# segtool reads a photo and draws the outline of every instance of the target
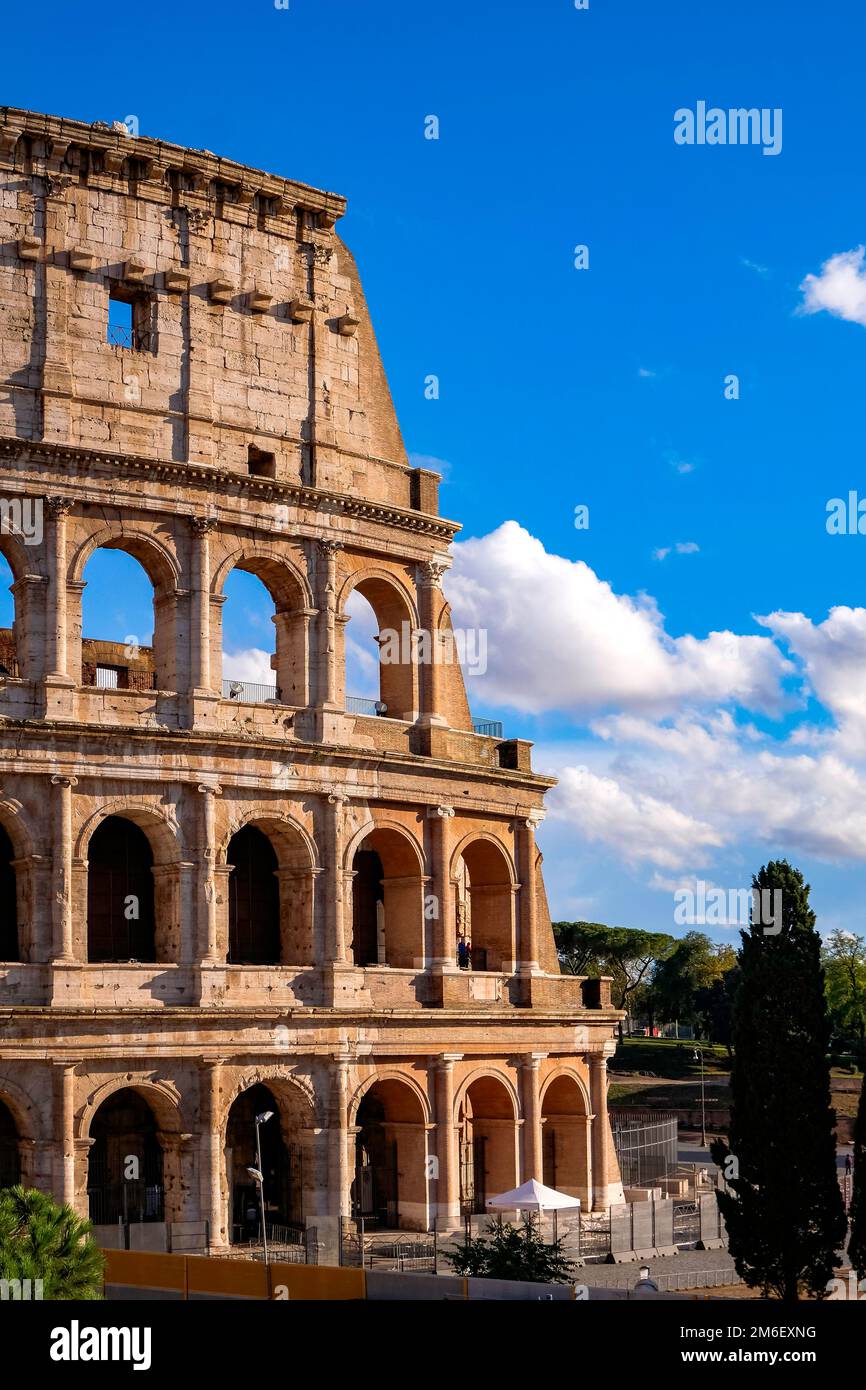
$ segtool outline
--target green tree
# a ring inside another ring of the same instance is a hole
[[[849,1212],[850,1234],[848,1254],[859,1280],[866,1278],[866,1075],[861,1088],[853,1136],[853,1183]]]
[[[93,1300],[102,1298],[104,1256],[91,1237],[91,1223],[80,1219],[68,1205],[59,1206],[47,1195],[37,1190],[17,1186],[0,1192],[0,1280],[42,1280],[42,1297],[46,1300]]]
[[[735,964],[709,985],[698,989],[696,996],[696,1013],[702,1034],[710,1043],[723,1045],[727,1050],[729,1061],[733,1056],[733,1010],[736,991],[740,976],[739,968]]]
[[[652,989],[656,1013],[666,1021],[677,1020],[688,1023],[698,1022],[700,992],[709,988],[722,977],[725,964],[734,965],[732,947],[717,947],[706,934],[692,929],[676,942],[670,953],[659,962],[653,976]]]
[[[668,934],[634,929],[610,927],[597,923],[578,922],[568,923],[561,922],[552,924],[561,968],[564,973],[587,976],[609,975],[612,979],[611,996],[615,1007],[629,1013],[632,997],[650,978],[659,961],[664,959],[675,945],[675,939]]]
[[[732,1113],[728,1140],[711,1144],[713,1158],[726,1174],[730,1191],[717,1193],[736,1267],[746,1284],[793,1302],[804,1292],[821,1298],[838,1262],[837,1252],[845,1238],[846,1220],[836,1172],[835,1115],[831,1107],[828,1050],[830,1032],[820,942],[802,874],[785,861],[767,863],[752,882],[757,889],[781,892],[781,925],[768,930],[756,921],[741,933],[740,974],[734,1012],[734,1057],[731,1076]]]
[[[827,986],[827,993],[831,1016],[836,1031],[845,1038],[856,1039],[862,1050],[866,1041],[866,941],[853,933],[837,930],[828,937],[824,947],[824,963]]]
[[[545,1243],[535,1221],[526,1217],[521,1226],[491,1220],[485,1228],[490,1239],[468,1237],[453,1253],[445,1253],[457,1275],[550,1283],[570,1283],[575,1279],[576,1265],[563,1254],[561,1239],[551,1243]]]

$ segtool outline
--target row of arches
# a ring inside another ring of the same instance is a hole
[[[170,963],[178,958],[181,850],[163,822],[139,810],[100,818],[75,854],[80,873],[87,876],[81,904],[86,916],[82,956],[88,962]],[[316,941],[315,902],[321,875],[318,849],[302,826],[287,820],[260,818],[235,830],[217,855],[216,883],[224,908],[226,961],[236,965],[316,965],[322,957]],[[362,828],[349,844],[344,867],[350,959],[357,966],[421,970],[431,953],[432,923],[438,907],[428,894],[429,876],[422,847],[405,828],[395,824]],[[490,836],[467,837],[456,847],[451,866],[454,900],[450,937],[454,960],[480,971],[511,971],[516,960],[514,867],[505,848]],[[22,880],[27,871],[6,830],[0,827],[0,961],[26,960]]]
[[[251,1168],[263,1173],[266,1220],[271,1230],[301,1229],[323,1211],[310,1100],[291,1085],[265,1077],[243,1088],[229,1103],[220,1128],[221,1189],[227,1240],[243,1244],[258,1236],[261,1222],[258,1189]],[[431,1162],[434,1126],[425,1094],[408,1079],[391,1076],[370,1081],[354,1099],[346,1118],[351,1148],[348,1208],[355,1218],[382,1229],[428,1229],[439,1201],[437,1168]],[[181,1219],[182,1207],[177,1169],[178,1137],[164,1098],[154,1087],[121,1086],[98,1103],[88,1121],[85,1189],[88,1214],[96,1225]],[[519,1113],[515,1093],[503,1077],[488,1072],[470,1080],[459,1092],[451,1120],[459,1174],[459,1204],[462,1215],[484,1212],[487,1199],[534,1175],[522,1172]],[[590,1184],[587,1095],[575,1074],[555,1075],[541,1092],[543,1172],[533,1176],[586,1202]],[[0,1090],[0,1188],[21,1180],[21,1138],[13,1111]],[[328,1192],[323,1206],[339,1210],[338,1194]]]
[[[417,644],[419,615],[416,589],[394,572],[368,567],[336,579],[334,593],[315,593],[302,567],[287,557],[261,553],[252,547],[221,559],[209,578],[208,667],[212,686],[225,697],[305,707],[325,697],[320,631],[310,621],[331,605],[334,615],[336,689],[330,694],[343,705],[347,690],[380,705],[380,712],[398,720],[416,718],[421,698]],[[197,682],[188,648],[196,621],[194,609],[184,613],[180,595],[195,603],[193,588],[171,552],[158,537],[125,527],[121,535],[98,533],[72,548],[65,597],[69,625],[68,672],[79,684],[121,689],[188,690]],[[0,588],[8,587],[10,595],[0,606],[0,676],[38,679],[43,673],[40,651],[34,648],[41,628],[29,557],[7,531],[0,538]]]

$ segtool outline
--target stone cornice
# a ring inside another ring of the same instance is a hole
[[[7,106],[0,108],[0,159],[9,159],[20,135],[46,142],[46,152],[41,161],[58,173],[70,146],[89,149],[103,156],[107,175],[120,177],[123,162],[131,158],[148,166],[147,181],[151,183],[170,171],[177,171],[206,187],[215,181],[237,188],[239,206],[247,206],[257,194],[275,200],[283,213],[299,208],[317,213],[319,227],[329,231],[346,210],[346,199],[339,195],[293,180],[264,172],[206,151],[194,150],[158,139],[121,133],[102,123],[88,123]],[[167,202],[171,196],[166,184]]]
[[[303,483],[259,478],[196,463],[145,458],[140,456],[108,452],[77,446],[3,436],[0,440],[0,461],[15,456],[63,466],[66,471],[70,465],[89,476],[95,469],[125,471],[172,485],[197,486],[212,502],[215,486],[263,501],[294,505],[302,509],[378,522],[406,531],[440,538],[447,543],[462,529],[460,523],[410,509],[317,488]]]

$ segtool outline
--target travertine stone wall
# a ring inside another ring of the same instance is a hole
[[[109,1096],[131,1087],[149,1103],[163,1152],[166,1219],[208,1220],[215,1247],[231,1239],[225,1137],[231,1103],[259,1080],[273,1091],[284,1136],[303,1156],[304,1213],[333,1253],[334,1222],[351,1213],[358,1106],[373,1087],[398,1152],[400,1225],[458,1224],[461,1158],[468,1132],[486,1143],[489,1185],[541,1175],[551,1163],[586,1205],[604,1205],[621,1191],[609,1137],[604,1066],[618,1016],[605,988],[559,975],[535,834],[550,780],[532,772],[529,743],[474,732],[461,670],[447,655],[451,620],[441,583],[456,525],[438,515],[436,474],[409,467],[356,267],[335,230],[343,199],[208,154],[54,117],[0,107],[0,495],[39,507],[38,535],[0,526],[0,548],[13,572],[14,628],[0,642],[0,823],[12,845],[19,941],[17,959],[0,962],[0,1100],[15,1121],[22,1174],[86,1210],[92,1120]],[[108,815],[140,826],[152,851],[156,917],[155,961],[88,960],[88,845]],[[248,967],[228,962],[229,840],[248,824],[266,834],[278,859],[280,964]],[[222,615],[227,577],[238,567],[258,575],[274,599],[276,642],[271,699],[222,698]],[[127,650],[125,634],[81,632],[88,559],[104,547],[124,550],[141,563],[154,588],[154,640]],[[381,631],[407,631],[409,653],[380,669],[385,718],[347,711],[345,660],[348,597],[358,589],[372,605]],[[387,933],[377,964],[357,966],[352,949],[353,860],[366,843],[382,857]],[[471,862],[474,936],[488,932],[487,968],[456,968],[456,890]],[[107,342],[110,296],[133,302],[134,337]],[[97,666],[119,669],[118,689],[95,685]]]

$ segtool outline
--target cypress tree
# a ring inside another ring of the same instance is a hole
[[[849,1212],[850,1232],[848,1254],[859,1281],[866,1278],[866,1074],[863,1075],[853,1138],[853,1182]]]
[[[755,889],[781,892],[781,914],[771,924],[754,920],[741,934],[740,974],[733,1019],[734,1058],[731,1075],[732,1110],[728,1140],[712,1144],[713,1157],[728,1179],[729,1191],[717,1193],[737,1271],[746,1284],[794,1302],[802,1292],[821,1298],[839,1262],[837,1254],[845,1239],[846,1219],[836,1171],[835,1114],[830,1105],[829,1045],[830,1032],[818,933],[802,874],[784,860],[768,863],[752,881]]]

